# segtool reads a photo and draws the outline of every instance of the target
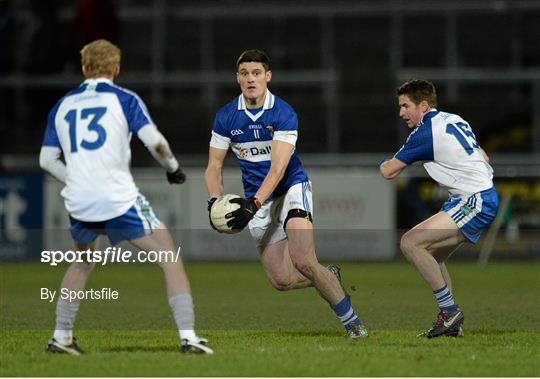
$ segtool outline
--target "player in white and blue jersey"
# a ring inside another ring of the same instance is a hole
[[[464,242],[476,243],[484,229],[488,228],[496,216],[499,204],[498,194],[492,180],[493,172],[487,155],[479,145],[469,124],[459,116],[437,110],[437,98],[435,88],[431,82],[420,80],[414,80],[405,83],[398,88],[399,114],[409,128],[413,129],[406,142],[393,158],[384,162],[380,166],[381,174],[387,179],[393,179],[408,165],[418,161],[422,162],[429,176],[449,191],[449,198],[438,213],[419,224],[403,235],[400,246],[404,255],[417,269],[432,289],[440,310],[434,325],[422,335],[431,338],[445,335],[454,336],[461,335],[464,317],[452,294],[452,282],[444,261]]]
[[[230,213],[228,225],[240,230],[248,226],[259,250],[261,262],[272,285],[278,290],[283,291],[314,286],[335,312],[351,338],[367,337],[367,331],[350,304],[349,297],[341,286],[339,268],[334,265],[323,267],[317,260],[313,240],[311,183],[295,151],[298,129],[297,115],[290,105],[270,92],[267,87],[272,75],[268,56],[260,50],[246,50],[237,59],[237,80],[242,93],[218,111],[215,117],[209,151],[209,162],[205,175],[205,179],[209,195],[208,210],[216,199],[224,193],[222,178],[222,167],[227,151],[231,148],[241,169],[245,198],[230,200],[240,204],[240,209]]]
[[[129,169],[131,155],[130,140],[134,132],[166,171],[166,176],[170,184],[182,184],[186,178],[170,149],[167,141],[154,124],[143,101],[133,92],[115,85],[112,81],[120,72],[120,49],[106,40],[97,40],[85,46],[81,51],[82,70],[86,80],[78,87],[60,99],[50,112],[40,155],[40,166],[66,185],[61,192],[69,215],[72,236],[75,242],[77,251],[97,251],[99,235],[106,234],[113,245],[126,240],[143,251],[176,251],[172,238],[166,226],[161,222],[144,196],[138,191]],[[194,314],[189,282],[181,261],[159,263],[164,273],[169,301],[179,332],[181,341],[180,350],[185,353],[212,353],[205,340],[194,333]],[[80,303],[59,298],[56,310],[56,326],[53,338],[49,341],[46,351],[79,355],[83,353],[73,337],[73,326]],[[71,291],[82,291],[94,267],[94,262],[76,262],[71,264],[64,277],[61,286]],[[61,153],[64,157],[65,165],[60,159]]]

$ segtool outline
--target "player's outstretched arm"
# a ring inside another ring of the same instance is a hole
[[[401,172],[407,165],[396,158],[392,158],[381,163],[379,167],[382,176],[386,179],[393,179],[398,176]]]
[[[66,167],[60,158],[61,153],[61,149],[57,147],[53,146],[42,146],[40,153],[39,160],[40,167],[49,173],[58,180],[63,183],[65,183],[66,173]]]
[[[139,138],[152,155],[167,172],[167,180],[172,184],[181,184],[185,181],[186,177],[179,166],[178,162],[171,151],[168,143],[164,136],[162,135],[154,125],[149,124],[140,129],[137,134]]]

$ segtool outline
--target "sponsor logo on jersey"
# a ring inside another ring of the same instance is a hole
[[[262,148],[252,147],[248,150],[252,157],[253,156],[269,154],[271,153],[271,147],[269,144],[269,146]]]
[[[260,142],[238,143],[233,143],[231,147],[233,151],[239,159],[248,160],[246,161],[255,162],[267,161],[270,159],[271,149],[271,140],[266,142]]]

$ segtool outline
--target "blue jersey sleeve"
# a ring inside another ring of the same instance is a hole
[[[406,142],[394,157],[404,163],[409,165],[417,161],[430,161],[434,159],[433,146],[433,139],[431,123],[428,123],[421,125],[410,134]]]
[[[144,103],[137,95],[133,94],[134,95],[129,96],[128,100],[122,104],[126,117],[128,124],[129,130],[136,133],[144,126],[153,123],[146,106]]]
[[[59,104],[57,104],[49,113],[46,127],[43,141],[42,146],[49,146],[61,148],[60,142],[57,134],[55,122],[55,118],[58,110]]]
[[[106,83],[101,83],[97,86],[96,91],[101,92],[112,92],[116,94],[118,98],[128,125],[129,130],[134,133],[137,133],[143,126],[150,124],[154,124],[146,106],[142,100],[135,92],[113,85],[112,86]]]
[[[213,124],[212,129],[212,131],[224,137],[230,138],[229,133],[226,126],[227,124],[227,118],[225,112],[222,110],[216,114]]]
[[[290,108],[281,110],[278,120],[277,125],[275,125],[274,131],[298,131],[298,119],[296,113]]]

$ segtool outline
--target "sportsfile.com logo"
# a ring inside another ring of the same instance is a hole
[[[109,247],[104,250],[72,250],[62,251],[58,250],[54,251],[45,250],[41,252],[41,262],[52,266],[56,266],[60,263],[94,263],[100,265],[105,265],[109,263],[155,263],[180,262],[180,255],[181,247],[179,246],[176,252],[168,250],[163,250],[155,251],[151,250],[147,251],[141,250],[137,252],[123,249],[120,247]]]

